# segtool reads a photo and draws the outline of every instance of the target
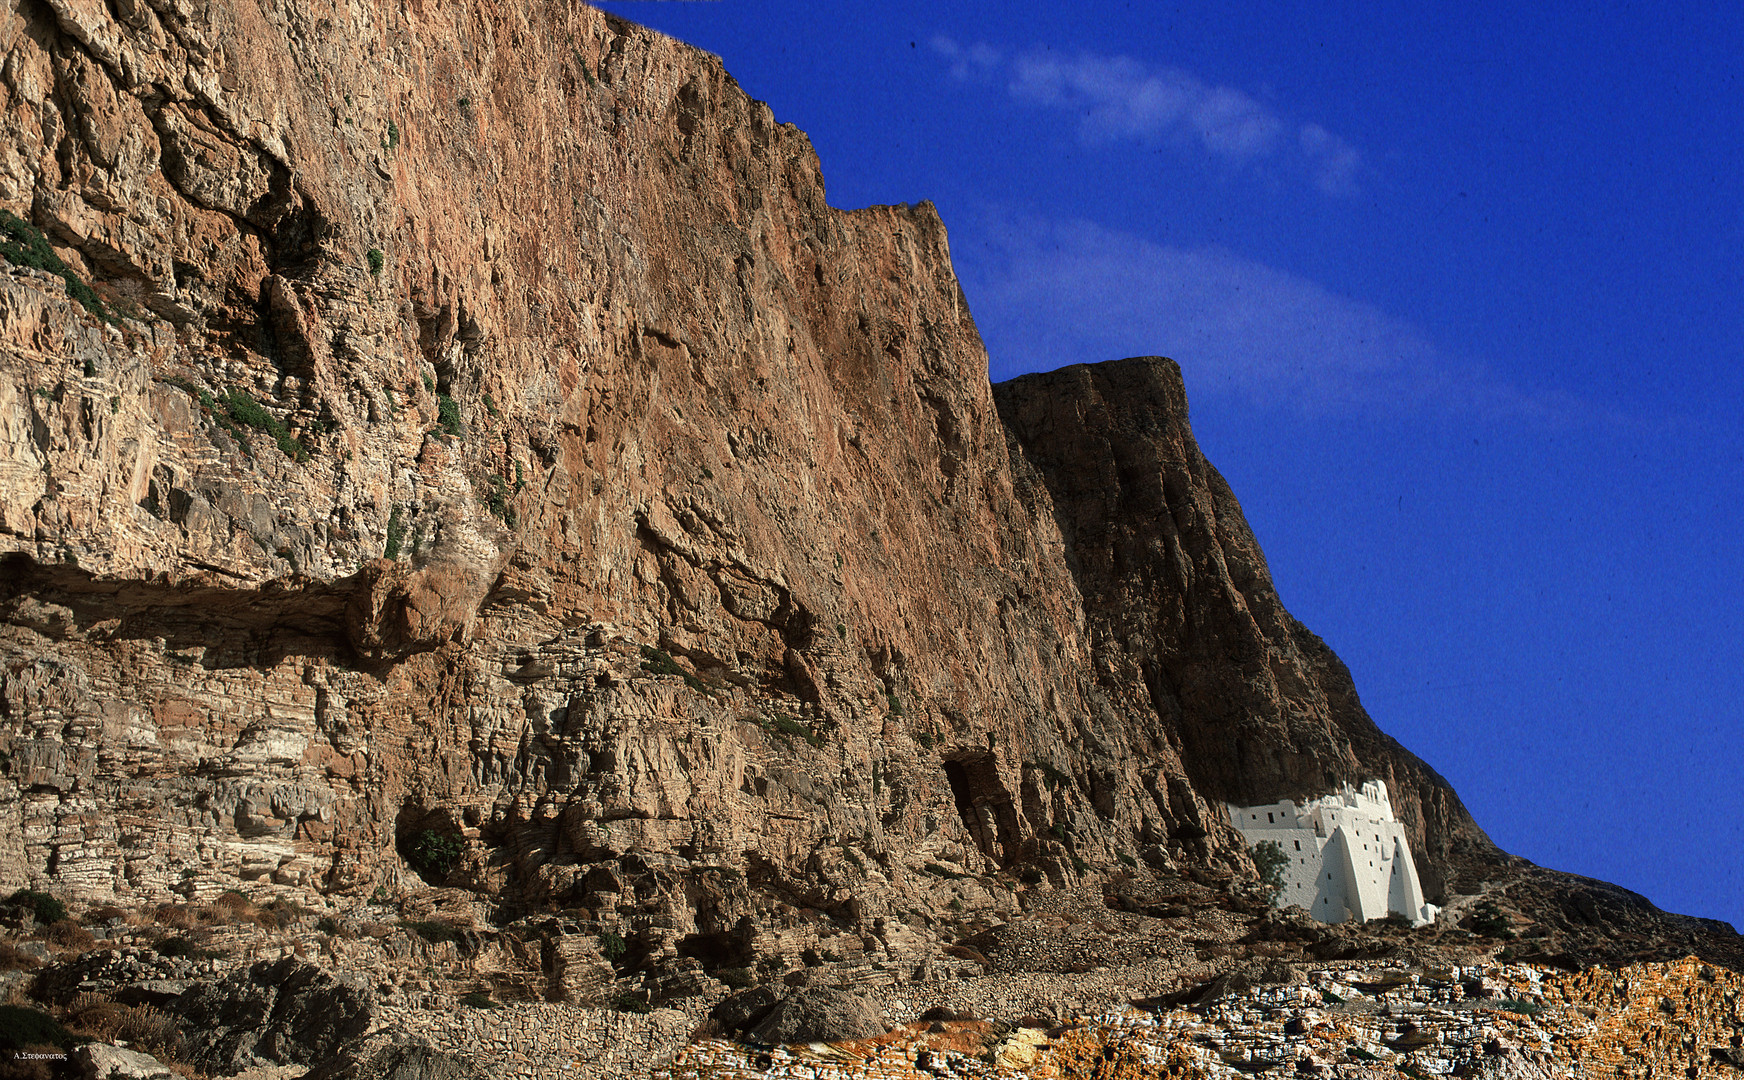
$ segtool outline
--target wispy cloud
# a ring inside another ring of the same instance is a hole
[[[952,78],[963,82],[1003,83],[1008,93],[1019,101],[1079,116],[1079,135],[1087,143],[1100,144],[1118,140],[1159,141],[1203,154],[1233,167],[1249,167],[1263,160],[1287,162],[1301,168],[1320,191],[1337,197],[1355,194],[1363,158],[1353,145],[1317,124],[1293,121],[1238,88],[1212,85],[1179,68],[1148,66],[1125,56],[1108,57],[1082,53],[1068,59],[1034,49],[1008,57],[1000,50],[982,43],[965,46],[941,34],[930,41],[933,51],[949,63]]]
[[[1221,247],[1183,248],[1160,244],[1085,222],[1004,218],[958,232],[954,257],[990,351],[995,379],[1029,371],[1136,355],[1170,355],[1182,364],[1191,392],[1236,393],[1262,405],[1314,413],[1356,411],[1401,416],[1428,411],[1555,424],[1591,417],[1589,407],[1572,397],[1527,392],[1511,384],[1488,365],[1451,354],[1407,321],[1294,274],[1237,255]]]

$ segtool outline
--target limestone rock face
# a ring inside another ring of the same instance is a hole
[[[1232,495],[1192,444],[1178,372],[1158,360],[1067,371],[995,389],[932,205],[831,209],[810,142],[740,90],[714,57],[570,2],[359,3],[0,2],[0,206],[8,232],[50,244],[59,263],[0,268],[0,885],[145,904],[241,891],[348,904],[458,890],[508,919],[558,910],[589,943],[612,934],[618,957],[558,936],[523,946],[549,997],[586,1000],[626,968],[663,972],[672,995],[701,988],[703,970],[826,963],[888,979],[943,963],[930,928],[949,911],[1011,912],[1022,889],[1073,884],[1117,867],[1252,873],[1221,802],[1316,794],[1341,781],[1387,780],[1431,894],[1458,861],[1495,856],[1445,783],[1371,725],[1337,659],[1281,609]]]

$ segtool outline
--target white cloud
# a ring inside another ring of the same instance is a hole
[[[959,235],[955,260],[989,349],[995,379],[1022,372],[1137,355],[1168,355],[1181,363],[1193,393],[1235,393],[1262,405],[1316,412],[1359,410],[1399,415],[1426,410],[1561,423],[1587,410],[1576,400],[1520,391],[1487,367],[1449,354],[1411,323],[1298,276],[1217,247],[1183,248],[1156,243],[1079,220],[1060,223],[1007,219]]]
[[[1243,167],[1267,159],[1284,161],[1305,171],[1318,189],[1331,196],[1354,195],[1362,157],[1355,147],[1316,123],[1296,124],[1240,89],[1208,84],[1187,72],[1173,67],[1150,67],[1128,57],[1081,54],[1066,59],[1034,49],[1005,60],[1001,52],[983,44],[966,47],[941,34],[930,42],[935,52],[950,62],[953,79],[986,83],[1002,76],[1008,93],[1018,101],[1078,115],[1080,137],[1091,144],[1122,140],[1156,140],[1201,152],[1228,165]]]
[[[934,52],[951,62],[951,76],[958,81],[986,81],[998,67],[1002,58],[999,51],[983,43],[979,43],[966,47],[959,46],[953,39],[943,35],[936,35],[928,42]]]

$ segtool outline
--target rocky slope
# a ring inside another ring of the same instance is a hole
[[[831,209],[808,140],[741,92],[715,58],[576,4],[8,0],[0,10],[0,197],[8,254],[0,285],[0,886],[140,907],[238,892],[352,914],[385,900],[411,917],[524,928],[489,945],[491,985],[549,999],[597,1000],[630,974],[644,998],[698,991],[709,972],[827,965],[869,982],[946,970],[958,913],[997,920],[1043,891],[1109,875],[1252,874],[1220,801],[1317,793],[1342,780],[1387,779],[1432,892],[1472,892],[1525,871],[1496,852],[1441,779],[1373,727],[1338,660],[1281,608],[1233,496],[1193,445],[1178,370],[1142,359],[994,387],[932,206]],[[1604,915],[1568,925],[1572,949],[1610,940]],[[1650,946],[1663,918],[1645,902],[1624,908]],[[1710,952],[1736,939],[1694,922],[1676,925]],[[1584,887],[1551,879],[1547,912]]]

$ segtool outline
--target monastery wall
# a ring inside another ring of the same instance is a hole
[[[1251,847],[1267,840],[1278,844],[1288,860],[1283,869],[1279,906],[1300,906],[1318,920],[1331,923],[1403,915],[1419,926],[1433,920],[1436,909],[1426,903],[1404,826],[1394,817],[1384,783],[1370,780],[1359,790],[1346,785],[1340,792],[1298,806],[1291,800],[1251,807],[1228,806],[1231,821]]]

